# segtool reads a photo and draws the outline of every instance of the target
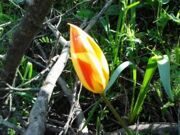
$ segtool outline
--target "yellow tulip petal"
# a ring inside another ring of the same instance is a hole
[[[91,37],[85,32],[78,27],[74,25],[70,24],[70,45],[71,43],[70,50],[71,56],[74,67],[77,74],[84,87],[85,87],[89,90],[95,93],[102,93],[104,90],[108,82],[109,78],[109,69],[108,64],[104,55],[102,51],[95,41],[94,41],[92,37]]]
[[[105,73],[102,66],[99,62],[97,58],[98,57],[93,57],[95,56],[89,53],[79,53],[75,55],[72,55],[72,59],[74,67],[78,70],[75,71],[79,71],[77,73],[81,81],[82,82],[86,83],[86,87],[88,84],[88,88],[92,90],[91,91],[94,89],[96,89],[96,92],[94,93],[102,93],[102,92],[105,88],[108,80],[106,78],[109,74],[110,73]],[[86,65],[84,64],[88,61],[93,63],[87,63]],[[91,69],[92,74],[89,74],[90,72]],[[89,77],[91,79],[86,79],[84,78],[88,78]],[[84,79],[87,80],[85,82]],[[85,66],[87,65],[88,67]],[[87,77],[85,76],[89,76]],[[91,83],[92,82],[94,83]]]
[[[78,59],[79,58],[73,58],[72,56],[72,59],[73,65],[78,76],[80,80],[84,87],[85,87],[89,90],[90,90],[94,89],[90,86],[89,85],[85,78],[84,71],[83,69],[82,71],[82,65],[81,67]]]
[[[86,52],[87,51],[82,41],[83,40],[79,40],[80,36],[76,33],[76,30],[75,32],[73,28],[71,31],[72,36],[71,34],[72,38],[73,37],[71,42],[73,45],[72,44],[73,48],[73,52],[75,53],[79,53]],[[76,45],[74,45],[75,42]]]

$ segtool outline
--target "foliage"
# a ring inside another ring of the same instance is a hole
[[[104,13],[88,33],[91,35],[100,46],[106,57],[109,64],[111,77],[105,91],[108,98],[116,110],[128,124],[133,124],[137,122],[136,119],[140,122],[178,122],[177,119],[178,112],[177,108],[180,100],[180,73],[179,69],[180,63],[180,39],[179,35],[180,15],[179,7],[180,3],[178,0],[146,0],[142,1],[134,0],[115,0]],[[48,28],[45,22],[43,27],[34,39],[21,62],[17,72],[16,78],[14,82],[13,87],[24,89],[25,88],[30,88],[30,90],[18,91],[11,92],[12,101],[8,98],[10,103],[6,104],[6,108],[15,108],[13,114],[7,120],[17,125],[24,126],[20,121],[26,122],[30,111],[36,99],[38,91],[32,89],[39,88],[46,76],[46,72],[40,73],[53,61],[52,59],[55,55],[60,53],[62,47],[57,47],[58,43],[53,36],[52,31]],[[85,28],[89,22],[103,7],[105,3],[104,1],[76,0],[64,0],[60,1],[55,1],[51,11],[47,18],[54,25],[59,22],[57,28],[66,39],[69,39],[68,27],[67,23],[72,23]],[[88,126],[91,131],[101,135],[105,131],[111,131],[119,128],[110,111],[99,98],[99,96],[91,94],[82,90],[80,100],[86,118],[86,122],[84,126]],[[24,15],[24,12],[27,7],[26,3],[22,0],[3,1],[0,1],[0,54],[4,55],[12,38],[12,34],[16,26]],[[62,104],[62,92],[57,83],[51,99],[47,123],[49,119],[54,119],[65,122],[68,113],[63,111],[68,109],[67,105]],[[61,76],[66,80],[67,84],[65,84],[69,89],[73,88],[76,76],[70,60]],[[15,135],[17,132],[9,128],[8,135]],[[17,114],[26,119],[24,120],[15,117]],[[4,111],[0,111],[1,116]]]

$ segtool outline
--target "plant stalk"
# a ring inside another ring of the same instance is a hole
[[[127,127],[124,121],[119,115],[115,109],[112,105],[110,101],[106,98],[105,94],[103,94],[105,93],[101,94],[101,96],[103,100],[109,108],[113,114],[114,116],[117,120],[118,124],[124,128],[128,135],[132,135],[132,133]]]

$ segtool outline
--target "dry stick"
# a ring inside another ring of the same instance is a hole
[[[127,127],[130,129],[134,131],[138,130],[137,131],[137,132],[142,133],[147,133],[154,134],[163,135],[168,133],[173,135],[178,134],[178,124],[176,123],[167,123],[164,122],[160,123],[142,123],[138,125],[134,125]],[[122,135],[126,135],[125,131],[124,129],[121,129],[111,132],[104,133],[104,135],[117,135],[121,134]]]
[[[40,0],[32,0],[33,2],[33,4],[29,6],[27,11],[25,15],[22,19],[20,23],[16,28],[15,32],[13,34],[12,41],[10,44],[10,46],[7,52],[6,60],[4,65],[3,70],[0,75],[0,80],[5,81],[10,84],[12,84],[16,70],[26,50],[29,46],[33,38],[38,32],[40,28],[42,25],[43,21],[49,10],[52,4],[52,1],[54,0],[44,0],[43,2]]]
[[[41,54],[42,58],[45,60],[47,60],[47,57],[45,52],[42,48],[38,40],[36,39],[35,38],[34,42],[36,45]]]
[[[71,100],[72,110],[73,111],[78,110],[75,112],[77,117],[77,122],[79,126],[79,128],[77,129],[81,130],[82,133],[88,133],[88,129],[87,126],[84,126],[85,125],[85,120],[84,115],[79,104],[79,101],[77,104],[77,101],[75,106],[73,102],[72,101],[74,97],[75,99],[75,97],[71,91],[69,90],[68,89],[65,85],[66,84],[64,80],[61,79],[63,78],[59,78],[59,80],[58,81],[64,92],[67,96],[69,100],[70,102]],[[94,17],[93,17],[88,25],[85,29],[85,31],[89,31],[98,20],[111,4],[112,4],[113,0],[109,0],[111,1],[108,1],[99,13]],[[53,29],[52,25],[48,25],[52,28],[50,29]],[[83,125],[84,127],[83,129]]]
[[[54,57],[53,57],[50,62],[48,66],[39,73],[34,77],[26,82],[22,84],[21,84],[18,86],[17,87],[19,88],[27,85],[33,82],[38,80],[44,76],[45,76],[46,72],[48,72],[57,59],[58,59],[59,55]],[[36,62],[35,64],[37,64]]]
[[[67,84],[65,80],[60,77],[59,76],[58,83],[61,87],[63,91],[67,97],[71,105],[71,108],[74,107],[73,109],[73,113],[76,113],[74,114],[76,118],[77,117],[78,132],[79,131],[81,130],[81,133],[86,134],[88,133],[88,129],[87,126],[85,126],[84,125],[85,125],[86,120],[85,119],[83,112],[79,103],[79,101],[77,101],[76,96],[73,95],[73,91],[68,88],[65,84]],[[85,127],[84,128],[83,129],[83,125]]]
[[[62,72],[65,66],[68,59],[69,53],[69,43],[61,36],[60,35],[59,31],[56,31],[56,34],[58,38],[60,43],[64,46],[61,54],[59,58],[50,71],[45,80],[42,87],[41,86],[40,91],[36,101],[30,113],[30,115],[29,119],[30,123],[26,132],[25,131],[25,135],[43,135],[45,130],[45,123],[47,112],[48,106],[48,102],[50,98],[54,88],[56,82],[58,78]],[[94,20],[89,22],[91,23],[87,26],[86,31],[87,31],[96,23],[99,18],[107,8],[103,8],[97,16],[92,19]],[[112,2],[112,0],[110,0],[110,1],[106,3],[105,7],[109,7],[108,4],[109,6]],[[52,28],[53,28],[52,25],[48,25]]]
[[[77,89],[77,85],[78,85],[76,81],[74,88],[73,87],[74,90],[72,92],[72,98],[71,102],[72,102],[71,108],[68,116],[68,121],[67,119],[66,125],[65,123],[63,130],[58,134],[60,135],[65,134],[63,135],[67,134],[67,132],[69,128],[69,126],[73,116],[74,116],[74,111],[76,107],[76,102],[75,101]]]
[[[69,100],[70,102],[71,100],[71,104],[74,112],[76,110],[77,122],[79,126],[79,128],[77,129],[81,130],[81,132],[85,134],[86,133],[88,133],[88,129],[87,126],[84,126],[85,125],[85,120],[84,115],[81,108],[79,104],[79,101],[78,103],[77,101],[75,106],[74,103],[72,104],[73,97],[74,99],[75,97],[72,92],[70,92],[66,86],[65,88],[65,84],[66,84],[64,80],[61,79],[63,78],[59,78],[59,80],[58,81],[65,94],[66,94]],[[112,4],[113,0],[109,0],[102,9],[96,16],[92,18],[88,25],[85,29],[86,32],[89,31],[98,20],[102,15],[108,8],[111,4]],[[52,26],[51,24],[51,28],[52,30]],[[75,108],[73,107],[74,105],[75,107]],[[83,125],[84,127],[83,129]]]
[[[62,37],[60,37],[60,42],[63,46],[62,52],[57,61],[53,66],[46,78],[41,88],[40,87],[40,91],[35,103],[30,113],[29,121],[30,123],[26,132],[25,131],[25,135],[43,135],[45,131],[46,116],[47,114],[48,107],[48,103],[49,101],[54,88],[57,80],[60,75],[62,72],[65,66],[69,56],[69,43]]]
[[[75,114],[77,117],[77,121],[78,129],[81,130],[82,133],[88,133],[88,129],[86,125],[82,130],[82,126],[83,127],[85,123],[85,119],[81,108],[79,104],[79,102],[75,104],[77,104],[74,109],[74,106],[72,111],[74,112],[75,110]],[[58,82],[60,85],[63,91],[67,97],[71,105],[73,106],[73,102],[74,104],[73,100],[75,97],[72,91],[67,88],[65,84],[67,84],[61,77],[60,79],[59,77]],[[47,22],[50,29],[52,30],[56,37],[59,37],[60,36],[60,32],[51,24],[48,22]]]
[[[39,88],[18,88],[10,86],[6,88],[0,88],[0,90],[4,91],[13,92],[25,92],[29,91],[34,92],[39,92]]]
[[[112,0],[108,0],[100,12],[95,16],[91,19],[88,25],[85,29],[85,31],[89,31],[94,25],[98,20],[104,13],[109,7],[112,3],[114,1]]]
[[[1,24],[0,23],[0,27],[5,27],[11,24],[10,20],[9,22],[8,22]]]
[[[44,0],[43,2],[40,0],[33,0],[33,5],[29,6],[27,11],[25,15],[20,22],[13,33],[12,40],[10,43],[10,45],[6,55],[4,65],[2,70],[0,73],[0,81],[4,81],[8,83],[9,84],[13,84],[13,81],[15,77],[16,70],[19,65],[22,58],[26,50],[29,46],[33,38],[38,32],[41,26],[43,21],[49,10],[52,4],[52,0]],[[4,100],[4,98],[7,94],[7,91],[0,91],[0,99]],[[0,104],[1,104],[5,101],[1,101]],[[4,87],[2,84],[0,87]]]
[[[32,58],[28,56],[26,56],[27,60],[40,67],[44,69],[47,67],[43,65],[39,62]],[[44,61],[43,60],[43,62],[44,62]]]
[[[64,93],[64,94],[67,98],[71,105],[73,101],[72,102],[73,98],[73,94],[72,96],[73,92],[71,89],[70,90],[66,84],[68,83],[61,77],[59,77],[57,82],[60,86]]]
[[[48,21],[44,22],[44,24],[48,23],[52,23],[56,21],[58,19],[60,18],[58,17],[62,17],[68,14],[74,12],[72,11],[80,5],[86,2],[90,2],[92,0],[85,0],[83,1],[78,3],[70,9],[65,11],[65,13],[63,13],[52,18],[47,20]]]

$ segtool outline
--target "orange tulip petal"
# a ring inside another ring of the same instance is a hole
[[[72,43],[73,43],[77,44],[73,46],[75,47],[72,49],[74,49],[74,53],[77,53],[86,52],[86,50],[82,42],[79,38],[80,38],[79,34],[77,32],[77,30],[76,32],[73,28],[71,32],[72,32],[72,35],[70,36],[74,37],[72,39]]]
[[[78,27],[72,24],[70,24],[70,45],[71,43],[70,49],[72,61],[77,74],[78,75],[80,80],[84,86],[85,87],[89,90],[95,93],[102,93],[104,90],[108,82],[109,78],[109,69],[107,61],[102,51],[98,45],[93,39],[92,37]]]
[[[85,79],[90,88],[93,89],[92,74],[93,74],[92,70],[93,72],[91,65],[90,64],[83,61],[79,59],[76,61],[78,61],[81,71],[85,71],[83,72],[82,72]]]

